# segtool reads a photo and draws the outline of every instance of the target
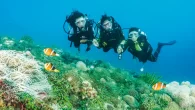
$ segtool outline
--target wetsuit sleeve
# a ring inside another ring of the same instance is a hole
[[[88,40],[92,42],[93,39],[95,38],[94,33],[94,27],[93,26],[94,24],[92,20],[90,20],[87,22],[88,30]]]
[[[68,40],[73,42],[75,38],[75,34],[74,33],[73,28],[72,28],[69,33],[68,38]]]
[[[121,29],[120,31],[120,41],[125,40],[124,34],[123,33]]]
[[[94,28],[92,27],[91,26],[89,38],[88,40],[92,41],[95,37],[94,34]]]
[[[131,46],[133,46],[133,44],[132,40],[128,39],[126,41],[125,39],[125,44],[123,45],[123,49],[124,51]]]
[[[119,46],[123,40],[125,40],[124,34],[123,33],[121,29],[119,29],[118,31],[117,29],[116,37],[117,43],[116,41],[117,44],[115,45]]]
[[[103,39],[103,33],[99,32],[99,38],[97,40],[99,44],[99,47],[97,48],[102,48],[103,47],[102,43],[104,42]]]

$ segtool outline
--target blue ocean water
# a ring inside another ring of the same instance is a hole
[[[153,72],[162,76],[162,79],[168,82],[173,81],[189,81],[195,85],[195,66],[194,62],[195,50],[195,39],[193,38],[195,33],[195,21],[194,23],[195,15],[195,1],[193,0],[152,0],[148,1],[144,0],[123,0],[119,2],[118,0],[82,0],[56,0],[58,1],[50,0],[0,0],[0,36],[9,36],[18,39],[25,35],[31,36],[37,44],[50,46],[55,45],[76,55],[77,49],[69,47],[70,43],[67,39],[67,34],[64,33],[62,26],[67,15],[74,9],[76,9],[84,13],[88,14],[88,16],[96,21],[100,19],[102,14],[107,13],[108,15],[112,15],[123,28],[127,28],[133,26],[139,27],[148,35],[148,39],[155,50],[158,42],[166,42],[172,40],[177,40],[176,45],[164,47],[160,53],[158,61],[154,63],[150,62],[147,62],[144,67],[144,72]],[[79,55],[92,60],[94,59],[98,59],[106,61],[113,65],[124,69],[137,71],[141,68],[142,64],[132,59],[132,55],[128,52],[124,52],[122,60],[118,60],[118,56],[112,50],[106,53],[94,47],[93,47],[91,51],[87,53],[84,52],[85,47],[82,47],[83,51]],[[124,33],[127,38],[127,33],[125,30]]]

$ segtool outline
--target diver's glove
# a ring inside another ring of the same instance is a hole
[[[94,46],[99,47],[99,44],[97,40],[95,39],[94,38],[92,42]]]
[[[108,45],[106,44],[108,43],[104,42],[102,43],[103,47],[106,47]]]
[[[123,48],[124,46],[123,45],[119,45],[117,49],[117,53],[120,54],[123,52]]]
[[[124,49],[124,46],[126,42],[124,39],[118,46],[117,49],[117,53],[119,54],[123,53]]]
[[[118,57],[119,60],[123,59],[122,58],[122,56],[124,45],[119,45],[117,49]]]

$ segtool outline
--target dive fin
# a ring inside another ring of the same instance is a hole
[[[176,43],[176,40],[172,40],[174,41],[171,41],[167,43],[158,43],[159,46],[170,45],[172,45]]]

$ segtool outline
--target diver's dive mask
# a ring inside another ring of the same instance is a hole
[[[87,20],[87,18],[82,16],[80,17],[75,20],[75,24],[78,28],[82,29],[85,28]]]

